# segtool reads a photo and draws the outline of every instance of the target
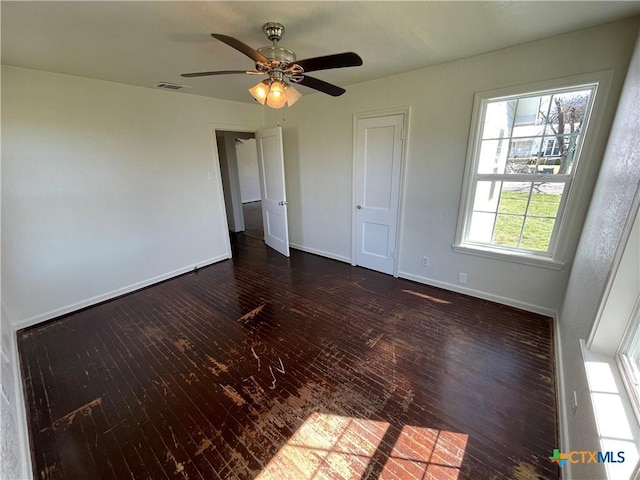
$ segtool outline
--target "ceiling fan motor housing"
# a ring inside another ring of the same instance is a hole
[[[269,40],[273,42],[276,42],[280,40],[285,31],[285,27],[281,24],[277,22],[269,22],[263,25],[263,31]]]
[[[265,46],[257,49],[260,53],[272,61],[279,62],[285,64],[293,63],[296,59],[295,53],[291,50],[284,47],[277,46]]]

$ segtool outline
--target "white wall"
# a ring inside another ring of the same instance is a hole
[[[263,116],[259,106],[244,104],[13,67],[2,66],[2,303],[15,327],[44,320],[200,265],[226,258],[231,255],[214,145],[214,124],[260,125]]]
[[[236,145],[236,153],[238,161],[238,165],[240,185],[242,203],[258,201],[261,199],[257,150],[255,139],[246,139],[241,143]]]
[[[620,90],[632,50],[638,23],[635,18],[390,77],[347,87],[347,93],[339,98],[307,93],[287,114],[283,129],[291,243],[339,258],[351,258],[352,182],[352,118],[355,113],[409,105],[411,112],[405,173],[404,209],[399,256],[400,276],[463,291],[541,313],[553,314],[560,306],[570,267],[560,271],[452,252],[460,198],[474,92],[611,69],[615,70],[610,104],[606,110],[589,165],[585,165],[587,182],[584,189],[578,193],[579,211],[571,219],[566,260],[570,265],[575,250]],[[458,272],[468,273],[468,289],[457,285]],[[430,256],[429,268],[421,267],[421,256]],[[271,111],[266,124],[276,124],[276,113]]]
[[[559,353],[562,392],[565,397],[559,406],[565,450],[599,450],[598,435],[589,398],[589,393],[579,340],[588,338],[601,305],[607,284],[615,284],[615,258],[622,258],[621,251],[625,244],[624,232],[629,232],[635,215],[635,211],[640,184],[640,83],[640,39],[638,39],[622,93],[601,169],[575,258],[563,303],[557,319],[558,331],[557,346]],[[577,464],[570,466],[572,472],[566,477],[584,480],[602,478],[602,472],[593,466]],[[573,391],[577,392],[579,406],[575,416],[570,415],[569,398]],[[640,239],[632,237],[628,240],[631,246]]]
[[[591,336],[591,342],[588,346],[590,350],[596,353],[610,356],[614,356],[617,352],[620,342],[627,328],[629,321],[633,316],[636,300],[640,298],[640,210],[634,220],[627,220],[631,230],[619,260],[614,259],[615,274],[612,272],[600,305],[597,322],[595,330]]]

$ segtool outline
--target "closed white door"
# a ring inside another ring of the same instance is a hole
[[[283,255],[289,257],[289,247],[286,192],[285,185],[283,148],[281,126],[256,132],[256,141],[260,179],[261,199],[265,243]]]
[[[355,264],[388,274],[394,274],[396,255],[396,241],[399,205],[404,119],[404,113],[377,117],[356,119],[355,139],[355,220],[356,231]]]

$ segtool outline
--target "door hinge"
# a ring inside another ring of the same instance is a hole
[[[400,137],[401,135],[401,140],[403,140],[404,142],[405,138],[405,131],[403,128],[401,131]]]
[[[391,258],[393,258],[395,259],[395,250],[391,250],[391,254],[390,252]]]

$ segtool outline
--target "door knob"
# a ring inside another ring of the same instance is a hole
[[[288,201],[280,201],[279,200],[278,205],[283,206],[288,204]]]
[[[356,209],[357,208],[358,209],[362,209],[363,208],[362,205],[357,205]]]

